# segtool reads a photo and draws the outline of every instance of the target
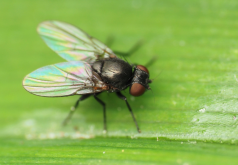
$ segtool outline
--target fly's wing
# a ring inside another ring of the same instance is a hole
[[[112,50],[108,48],[108,47],[98,40],[88,35],[88,34],[72,25],[63,22],[55,21],[45,21],[40,24],[37,29],[38,32],[42,38],[49,47],[63,58],[68,61],[84,61],[90,63],[91,63],[98,59],[108,58],[112,57],[116,57]]]
[[[24,78],[23,83],[24,88],[31,93],[36,95],[50,97],[65,96],[77,94],[86,94],[100,92],[107,89],[106,84],[99,80],[95,74],[92,70],[90,65],[85,62],[79,61],[72,61],[70,62],[65,62],[47,66],[38,69],[29,74]]]

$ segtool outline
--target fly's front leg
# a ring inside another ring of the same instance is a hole
[[[136,120],[134,116],[133,112],[128,102],[126,97],[125,96],[120,93],[122,92],[116,92],[117,96],[121,99],[125,101],[129,110],[130,111],[133,118],[135,124],[137,128],[137,130],[140,134],[141,132],[141,130],[140,130]]]
[[[151,61],[149,61],[145,64],[143,65],[147,67],[148,67],[154,64],[155,61],[156,63],[157,58],[158,57],[154,56],[149,60]]]
[[[94,94],[94,98],[103,106],[103,112],[104,124],[104,128],[105,134],[107,132],[107,128],[106,119],[106,106],[104,102],[96,96],[100,93],[96,93],[98,94]]]
[[[65,126],[71,118],[74,113],[75,112],[77,107],[78,107],[79,102],[84,100],[93,94],[86,94],[79,97],[81,98],[78,99],[73,107],[71,107],[71,109],[68,115],[63,122],[62,125]]]
[[[128,52],[113,51],[114,53],[120,55],[124,56],[128,56],[132,54],[138,50],[141,46],[142,45],[142,41],[137,42]]]

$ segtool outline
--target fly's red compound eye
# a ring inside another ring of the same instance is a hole
[[[133,83],[130,89],[130,94],[134,96],[139,96],[143,94],[145,92],[146,88],[142,85],[138,83],[134,83],[134,85]]]
[[[147,68],[145,66],[141,65],[139,65],[135,66],[139,69],[144,71],[149,74],[149,72]]]

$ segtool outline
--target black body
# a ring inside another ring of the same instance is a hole
[[[123,90],[129,86],[130,84],[131,86],[131,81],[133,77],[133,70],[132,66],[128,63],[120,59],[116,58],[112,58],[108,59],[100,60],[92,64],[93,71],[94,71],[101,77],[102,81],[109,85],[111,88],[110,87],[110,92],[114,92],[118,91]]]
[[[127,99],[120,91],[125,89],[130,86],[131,86],[135,83],[138,83],[145,87],[146,89],[150,89],[148,83],[151,83],[151,80],[149,80],[149,74],[143,70],[139,69],[136,67],[134,67],[125,61],[118,58],[107,58],[109,59],[105,59],[99,60],[91,64],[91,66],[93,70],[103,82],[107,84],[109,88],[108,91],[111,92],[115,92],[118,97],[123,100],[124,100],[131,114],[135,124],[138,132],[140,133],[141,131],[137,123],[136,119],[130,106],[127,100]],[[97,93],[87,94],[81,96],[77,101],[66,118],[63,123],[65,126],[75,111],[80,101],[82,101],[86,99],[91,96],[95,96],[93,97],[101,104],[103,108],[103,112],[104,130],[105,131],[107,130],[106,117],[106,105],[102,100],[98,98],[98,96],[101,92]],[[133,48],[133,51],[129,52],[131,53],[135,50],[137,49]],[[117,54],[119,54],[119,53],[118,51]]]

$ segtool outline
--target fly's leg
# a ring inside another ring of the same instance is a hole
[[[75,112],[77,107],[78,107],[79,102],[84,100],[93,94],[85,94],[87,95],[83,95],[78,99],[73,107],[71,107],[71,109],[68,115],[63,122],[62,125],[65,126],[71,118],[74,113]]]
[[[143,65],[147,67],[148,67],[154,64],[155,61],[156,63],[157,58],[158,57],[154,56],[149,60],[151,61],[149,61],[145,64]]]
[[[142,41],[137,42],[128,52],[113,51],[114,53],[120,55],[125,56],[129,56],[135,52],[141,47],[142,43]]]
[[[96,96],[99,94],[94,94],[94,98],[103,106],[103,112],[104,124],[104,128],[105,134],[107,130],[106,117],[106,106],[104,102]]]
[[[105,42],[105,46],[106,45],[109,47],[111,47],[114,42],[114,36],[110,35],[111,36],[108,36]]]
[[[135,124],[137,128],[137,130],[140,134],[141,132],[141,130],[140,130],[136,120],[134,116],[133,112],[128,102],[126,97],[125,96],[120,93],[122,92],[116,92],[117,96],[121,99],[125,101],[129,110],[131,114]]]

